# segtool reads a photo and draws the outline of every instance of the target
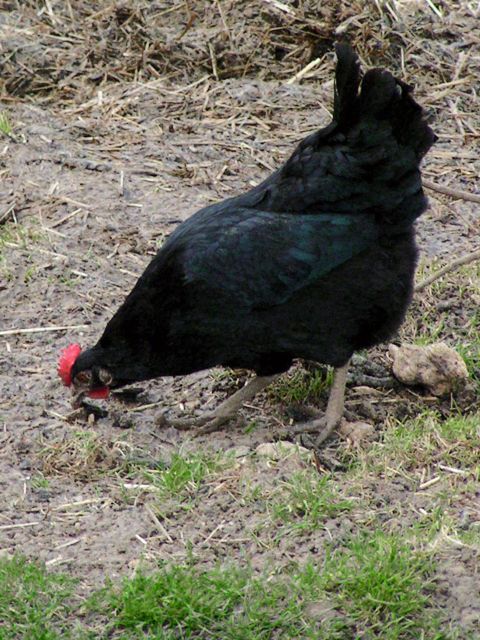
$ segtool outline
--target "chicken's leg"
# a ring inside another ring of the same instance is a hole
[[[186,430],[198,427],[202,427],[196,432],[200,434],[210,433],[218,429],[226,422],[232,419],[245,402],[251,400],[254,396],[280,376],[277,375],[256,377],[222,403],[213,412],[208,412],[196,418],[175,420],[165,420],[168,424],[180,430]]]
[[[333,382],[328,401],[325,415],[320,418],[304,423],[296,425],[293,431],[294,434],[311,433],[319,433],[315,439],[315,445],[318,446],[325,441],[339,424],[343,415],[344,409],[345,389],[349,363],[348,361],[345,365],[334,370]]]

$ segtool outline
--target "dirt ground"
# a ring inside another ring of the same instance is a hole
[[[254,430],[234,426],[203,438],[156,425],[159,413],[177,414],[210,407],[243,384],[248,373],[206,372],[148,383],[143,393],[129,405],[114,399],[105,406],[110,413],[94,425],[68,420],[71,399],[56,377],[58,351],[71,342],[91,345],[164,239],[176,225],[202,206],[236,194],[261,180],[284,159],[300,138],[328,121],[332,98],[333,40],[339,23],[358,47],[366,64],[385,64],[417,86],[416,97],[432,114],[439,141],[424,163],[424,176],[431,182],[478,193],[479,141],[475,119],[473,77],[479,78],[478,25],[470,2],[439,3],[441,18],[425,4],[418,15],[392,16],[358,2],[351,13],[323,15],[321,32],[314,30],[315,15],[305,3],[286,3],[291,12],[304,12],[297,21],[274,1],[234,8],[231,3],[190,3],[190,13],[170,2],[98,4],[80,12],[81,3],[62,3],[81,13],[64,28],[69,14],[52,2],[4,2],[0,16],[2,73],[0,111],[7,113],[12,130],[0,135],[0,232],[3,246],[0,279],[0,546],[2,553],[19,552],[69,570],[88,587],[131,571],[140,560],[184,558],[190,543],[207,564],[231,556],[260,567],[270,562],[281,564],[313,551],[320,554],[325,541],[345,536],[362,514],[335,516],[318,532],[270,546],[266,532],[256,540],[246,534],[262,522],[255,502],[241,501],[234,489],[243,481],[271,486],[305,463],[293,456],[279,466],[242,457],[262,443],[276,441],[285,426],[300,413],[268,391],[243,411],[247,424],[255,422]],[[142,490],[125,500],[123,480],[114,474],[120,459],[141,458],[148,466],[169,460],[174,451],[227,451],[235,447],[240,461],[204,489],[191,510],[173,509],[160,523]],[[478,248],[479,204],[429,191],[431,207],[417,225],[423,265],[447,261]],[[372,367],[390,375],[386,345],[357,360],[346,406],[353,415],[374,424],[377,439],[388,420],[417,415],[433,406],[446,416],[452,411],[452,400],[438,401],[419,390],[409,391],[397,385],[380,393],[358,388],[354,377]],[[453,623],[473,630],[480,617],[478,549],[446,543],[439,555],[443,602]],[[454,346],[467,335],[467,323],[478,310],[479,297],[469,293],[460,273],[438,300],[428,289],[414,304],[401,338],[411,341],[425,332],[425,316],[442,316],[436,337]],[[411,508],[402,516],[407,523],[430,499],[413,491],[411,483],[400,475],[366,478],[363,489],[382,508],[410,501]],[[70,438],[82,431],[99,434],[87,471],[78,466],[78,452],[68,448]],[[454,399],[456,411],[478,412],[475,384]],[[325,451],[341,461],[349,444],[336,437]],[[317,57],[321,60],[303,79],[287,81]],[[327,395],[308,402],[322,411]],[[458,510],[475,507],[473,493]],[[335,471],[341,485],[342,469]]]

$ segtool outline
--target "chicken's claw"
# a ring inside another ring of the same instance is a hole
[[[166,424],[174,427],[179,430],[188,430],[197,428],[196,435],[208,434],[217,430],[234,418],[241,418],[238,413],[244,403],[250,400],[279,376],[274,375],[272,376],[257,376],[251,380],[243,387],[228,398],[213,411],[204,413],[200,416],[192,418],[185,418],[177,420],[172,420],[163,415],[161,418],[162,426]]]
[[[190,418],[170,419],[163,414],[157,422],[160,426],[171,426],[178,430],[186,431],[196,429],[195,436],[211,433],[218,430],[228,422],[236,417],[237,421],[240,417],[234,413],[227,414],[219,411],[207,412],[200,416]]]

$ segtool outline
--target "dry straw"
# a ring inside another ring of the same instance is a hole
[[[301,84],[312,86],[311,108],[319,125],[331,90],[333,41],[343,39],[352,43],[365,66],[384,65],[415,87],[415,94],[431,115],[439,140],[429,155],[423,174],[434,201],[451,206],[451,197],[478,202],[480,111],[478,107],[478,79],[480,75],[480,39],[478,2],[421,0],[415,2],[358,0],[348,3],[335,1],[223,0],[151,1],[13,0],[6,2],[0,25],[0,99],[6,104],[20,100],[44,102],[78,123],[78,118],[101,117],[103,123],[128,129],[129,141],[145,139],[145,119],[139,108],[146,96],[157,95],[159,116],[195,130],[209,108],[215,126],[222,125],[225,135],[216,140],[177,136],[164,144],[173,155],[182,144],[219,146],[228,151],[243,149],[268,172],[276,166],[269,144],[289,150],[303,131],[292,132],[291,127],[282,126],[281,109],[296,110],[290,87]],[[232,99],[227,80],[264,81],[285,86],[284,104],[278,94],[272,104],[265,100]],[[266,137],[264,148],[252,145],[247,124],[271,133],[271,141]],[[101,150],[113,152],[121,148],[124,143],[116,134]],[[0,215],[4,221],[15,215],[19,193]],[[185,164],[184,174],[194,182],[202,166]],[[318,88],[325,89],[325,100],[318,104]],[[226,166],[215,177],[215,184],[221,182]],[[149,169],[158,174],[158,165]]]

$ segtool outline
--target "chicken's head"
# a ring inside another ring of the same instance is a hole
[[[58,367],[58,373],[63,383],[67,386],[72,386],[77,402],[87,395],[92,398],[100,399],[105,398],[109,395],[109,388],[113,382],[113,378],[107,369],[95,365],[90,368],[83,368],[79,370],[77,360],[81,353],[81,347],[77,344],[71,344],[61,352]]]

